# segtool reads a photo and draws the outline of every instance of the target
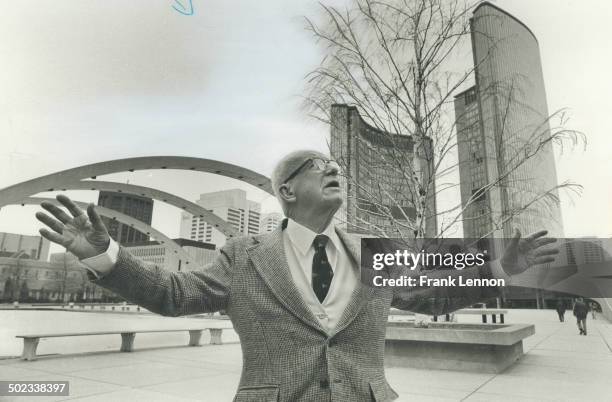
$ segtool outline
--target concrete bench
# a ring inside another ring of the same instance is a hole
[[[134,339],[137,333],[183,332],[181,331],[189,331],[189,341],[188,346],[200,346],[200,342],[203,330],[210,330],[210,344],[217,345],[222,344],[222,330],[230,328],[224,328],[214,327],[210,328],[194,327],[187,328],[171,329],[153,329],[104,331],[82,332],[60,333],[46,333],[19,335],[15,336],[18,338],[23,338],[24,344],[22,355],[22,359],[27,361],[36,360],[36,349],[41,338],[49,338],[79,336],[108,335],[120,334],[122,339],[120,352],[133,352]]]
[[[487,373],[500,373],[513,364],[523,355],[523,340],[535,333],[535,325],[523,324],[472,324],[450,323],[430,323],[427,328],[416,327],[411,323],[388,323],[386,330],[385,353],[385,364],[391,367],[407,367],[425,369],[468,371]]]

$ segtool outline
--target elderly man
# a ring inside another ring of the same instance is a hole
[[[161,315],[173,316],[226,310],[240,338],[243,355],[243,369],[235,401],[388,401],[398,397],[386,381],[384,371],[384,347],[387,316],[391,306],[427,313],[443,313],[434,301],[444,299],[444,309],[453,310],[475,302],[480,298],[496,296],[496,289],[458,298],[448,298],[447,290],[436,288],[420,289],[417,297],[409,291],[369,287],[361,283],[359,272],[359,247],[342,231],[331,226],[332,218],[342,203],[338,165],[321,153],[310,151],[297,151],[283,158],[272,173],[272,185],[287,218],[274,233],[232,239],[225,245],[216,261],[196,272],[168,272],[156,266],[143,263],[110,239],[93,205],[88,206],[87,216],[65,196],[57,197],[73,216],[50,204],[42,204],[55,218],[39,212],[36,217],[54,231],[40,229],[44,237],[65,247],[90,268],[93,281]],[[538,249],[553,240],[543,239],[545,231],[522,240],[515,236],[502,261],[504,271],[518,274],[530,265],[551,261],[553,252]],[[486,277],[507,275],[499,266],[497,274],[487,265],[461,271],[464,277]]]

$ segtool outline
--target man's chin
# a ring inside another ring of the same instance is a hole
[[[336,210],[339,209],[343,202],[343,199],[341,194],[334,194],[333,196],[331,195],[327,197],[326,202],[328,205],[333,206]]]

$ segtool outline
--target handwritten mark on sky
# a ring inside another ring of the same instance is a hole
[[[192,0],[174,0],[174,4],[172,6],[173,9],[178,12],[184,15],[192,15],[194,14],[194,10]],[[185,2],[188,2],[187,6],[184,5]]]

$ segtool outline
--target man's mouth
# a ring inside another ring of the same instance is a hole
[[[339,188],[340,186],[339,181],[335,180],[331,180],[331,181],[327,183],[324,187],[325,188]]]

